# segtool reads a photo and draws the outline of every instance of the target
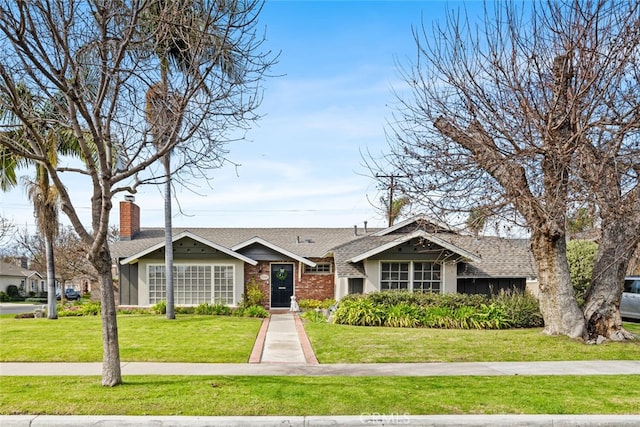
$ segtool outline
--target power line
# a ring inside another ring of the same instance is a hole
[[[388,212],[387,211],[388,223],[388,227],[392,227],[394,218],[393,217],[393,195],[395,187],[395,178],[408,178],[408,175],[393,175],[395,174],[388,175],[384,175],[376,174],[376,178],[389,178],[390,182],[388,187],[389,189]]]

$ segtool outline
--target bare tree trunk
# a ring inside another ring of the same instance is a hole
[[[551,335],[566,335],[572,338],[583,338],[585,331],[585,322],[574,295],[566,256],[566,243],[563,235],[553,238],[540,232],[535,232],[531,239],[531,244],[538,268],[538,278],[540,285],[540,307],[545,323],[544,333]]]
[[[47,298],[47,305],[48,319],[57,319],[56,287],[55,268],[53,245],[53,242],[51,238],[45,236],[46,263],[47,265],[47,287],[48,291]],[[61,289],[61,294],[63,294],[65,289]]]
[[[587,339],[593,341],[603,337],[616,341],[622,341],[628,339],[634,339],[634,336],[623,328],[619,307],[623,289],[624,280],[629,262],[638,240],[638,230],[630,230],[624,227],[621,220],[608,222],[604,227],[594,266],[591,285],[587,291],[583,310],[587,328]],[[628,243],[631,237],[632,242]]]
[[[107,242],[105,241],[103,248],[97,258],[93,260],[93,264],[97,271],[100,285],[101,297],[101,310],[103,341],[103,356],[102,385],[110,387],[122,384],[119,349],[117,321],[113,279],[111,269],[111,258]]]

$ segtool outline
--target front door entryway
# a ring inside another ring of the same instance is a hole
[[[286,308],[290,307],[294,281],[293,264],[271,264],[271,308]]]

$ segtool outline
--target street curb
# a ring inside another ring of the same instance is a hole
[[[362,426],[386,426],[399,425],[433,427],[501,427],[522,426],[545,427],[555,426],[570,427],[634,427],[640,424],[640,415],[431,415],[415,416],[403,414],[364,414],[357,416],[287,416],[225,417],[189,416],[78,416],[25,415],[9,416],[0,416],[0,426],[5,427],[59,427],[63,426],[74,427],[94,426],[107,427],[206,427],[213,426],[222,427],[278,427],[287,426],[291,427]]]

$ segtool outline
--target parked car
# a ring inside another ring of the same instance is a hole
[[[79,300],[81,297],[80,293],[79,293],[75,290],[71,288],[67,288],[66,290],[65,288],[65,299],[70,300]],[[56,297],[59,301],[61,298],[60,292],[56,292]]]
[[[625,278],[624,289],[620,305],[620,312],[622,317],[636,319],[640,320],[640,276],[633,276]]]

